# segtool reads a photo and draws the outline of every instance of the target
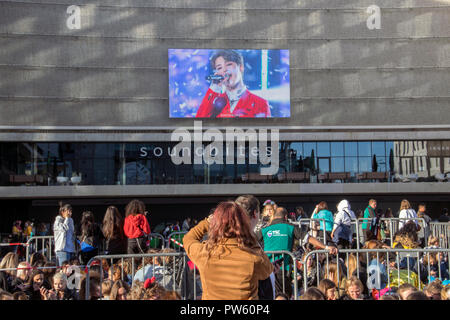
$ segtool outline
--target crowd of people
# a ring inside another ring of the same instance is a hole
[[[404,218],[391,238],[390,226],[380,218],[393,216],[391,210],[379,211],[376,199],[369,200],[367,208],[355,214],[348,200],[339,201],[334,215],[325,201],[318,202],[310,216],[300,207],[290,213],[270,199],[261,204],[255,196],[243,195],[232,201],[220,202],[209,216],[199,222],[187,217],[180,226],[179,222],[167,224],[162,233],[186,232],[180,245],[186,253],[188,260],[181,259],[172,248],[151,248],[150,243],[150,226],[144,202],[136,199],[129,202],[125,209],[125,218],[114,205],[107,208],[101,224],[96,223],[94,214],[89,211],[83,212],[80,223],[75,227],[71,205],[62,203],[52,227],[56,260],[51,262],[39,251],[33,252],[28,263],[17,250],[2,255],[0,266],[0,300],[126,300],[175,300],[184,297],[188,299],[239,300],[247,299],[276,300],[357,300],[372,299],[377,300],[448,299],[450,293],[448,256],[444,250],[437,250],[412,258],[406,255],[395,258],[391,254],[343,255],[342,250],[355,248],[358,240],[363,249],[380,249],[391,248],[414,249],[420,248],[439,249],[439,239],[430,235],[428,228],[431,218],[426,214],[426,204],[420,204],[417,213],[406,199],[401,202],[398,218]],[[15,237],[49,232],[40,225],[38,233],[32,221],[25,223],[26,228],[21,228],[21,221],[16,221],[12,230]],[[109,255],[138,254],[151,254],[132,258],[91,259],[100,254]],[[368,218],[367,223],[361,224],[360,237],[355,237],[354,220],[359,217]],[[379,281],[375,283],[370,274],[375,267],[380,272]],[[280,252],[289,252],[297,258],[294,265],[291,255]],[[418,224],[417,218],[422,218],[425,224]],[[301,222],[304,218],[320,219]],[[439,219],[444,221],[448,211]],[[294,287],[298,288],[296,297]]]

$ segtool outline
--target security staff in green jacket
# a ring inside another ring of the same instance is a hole
[[[278,207],[269,225],[257,232],[258,241],[263,244],[265,252],[270,251],[295,251],[293,247],[295,240],[299,240],[299,245],[302,246],[308,243],[312,244],[315,247],[328,250],[330,254],[337,254],[337,247],[327,246],[315,238],[309,235],[308,232],[301,229],[297,225],[293,225],[287,222],[287,217],[288,213],[286,209],[282,207]],[[276,294],[284,292],[290,296],[292,295],[292,289],[291,285],[292,281],[289,265],[289,255],[285,255],[284,260],[284,268],[275,275],[275,280]],[[269,258],[272,262],[283,258],[281,254],[268,254]],[[283,288],[283,281],[284,283],[284,291]]]
[[[375,210],[377,206],[377,201],[374,199],[370,199],[368,205],[369,206],[365,209],[363,218],[375,218],[376,214]],[[365,219],[367,220],[363,220],[363,222],[361,226],[362,234],[364,238],[364,242],[366,241],[367,235],[366,237],[367,231],[369,231],[372,220],[373,219]]]

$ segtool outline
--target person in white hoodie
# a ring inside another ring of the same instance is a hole
[[[75,244],[75,238],[74,223],[72,217],[72,208],[70,204],[62,205],[62,203],[59,210],[59,214],[56,218],[53,227],[55,243],[55,251],[57,259],[58,266],[61,266],[63,262],[75,258],[76,253]]]
[[[417,228],[418,226],[418,217],[416,212],[412,207],[408,200],[405,199],[401,201],[400,211],[399,214],[399,218],[408,219],[412,219],[410,220],[400,220],[399,223],[399,230],[402,229],[405,224],[411,220],[415,222]]]
[[[344,199],[338,205],[338,211],[334,219],[334,223],[332,232],[331,237],[338,247],[338,249],[342,249],[349,248],[352,242],[353,231],[352,230],[352,220],[356,220],[356,217],[354,213],[351,209],[350,203]]]

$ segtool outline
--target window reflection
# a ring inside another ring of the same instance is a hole
[[[372,158],[370,157],[359,157],[359,172],[372,172]]]
[[[334,157],[339,157],[344,156],[344,143],[342,142],[331,142],[331,155]]]
[[[329,157],[330,155],[330,143],[328,142],[318,142],[317,145],[317,156],[320,157]]]
[[[331,158],[331,171],[334,172],[343,172],[345,171],[344,158],[342,157],[335,157]]]
[[[371,156],[371,142],[358,142],[358,155],[364,157]]]
[[[197,165],[189,164],[175,165],[170,156],[176,143],[162,142],[124,143],[0,143],[0,185],[16,185],[59,184],[57,177],[67,177],[70,181],[70,177],[81,175],[81,185],[106,185],[121,184],[128,185],[242,183],[241,176],[247,173],[260,173],[261,163],[249,164],[249,152],[248,143],[245,152],[245,164],[237,164],[237,155],[239,151],[235,149],[234,164],[201,164]],[[436,181],[435,176],[450,172],[450,141],[350,141],[318,142],[286,141],[280,142],[280,173],[285,172],[299,173],[304,171],[314,177],[317,173],[338,172],[351,172],[355,178],[355,173],[376,172],[388,172],[391,179],[396,175],[417,175],[419,181]],[[192,148],[187,148],[187,152],[191,152]],[[41,176],[40,180],[33,177]],[[293,175],[299,177],[303,175]]]
[[[347,172],[351,172],[352,174],[352,176],[356,173],[358,172],[358,158],[356,157],[346,157],[345,160],[345,171]]]
[[[375,141],[373,142],[372,143],[372,155],[376,155],[377,159],[379,157],[385,157],[386,155],[385,142]]]
[[[357,148],[357,142],[345,142],[344,149],[345,147],[345,155],[346,157],[351,156],[356,156],[358,155]]]

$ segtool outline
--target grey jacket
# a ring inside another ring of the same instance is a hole
[[[72,252],[76,252],[75,247],[75,236],[73,218],[63,218],[62,216],[58,215],[55,220],[53,227],[55,243],[55,252],[59,251]]]

